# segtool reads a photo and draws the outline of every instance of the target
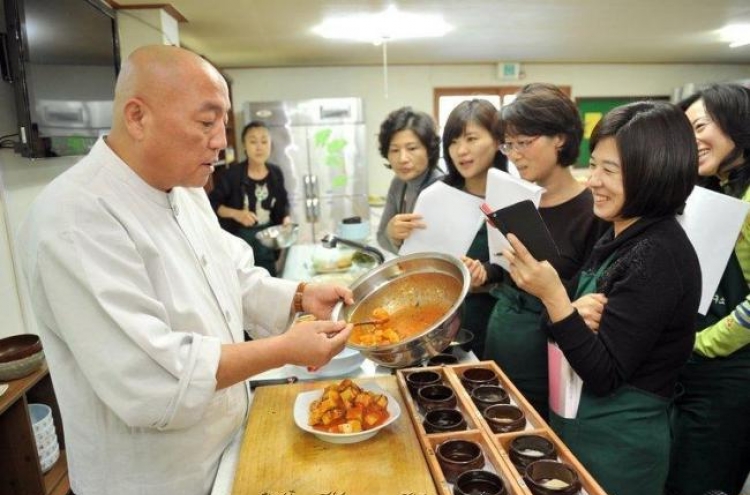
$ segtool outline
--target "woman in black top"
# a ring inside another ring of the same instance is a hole
[[[512,160],[522,178],[545,188],[539,203],[539,211],[561,254],[549,260],[564,282],[573,277],[587,258],[600,235],[604,232],[603,225],[592,212],[593,198],[591,192],[572,175],[571,168],[578,158],[583,128],[575,103],[557,87],[551,84],[535,83],[524,86],[517,94],[513,102],[503,107],[501,117],[504,140],[499,149]],[[539,326],[542,306],[537,298],[520,290],[498,265],[485,264],[489,280],[499,282],[491,292],[496,299],[488,323],[484,359],[494,359],[524,396],[544,419],[548,418],[547,338]]]
[[[691,354],[694,338],[694,321],[701,294],[701,273],[696,253],[674,215],[682,209],[697,180],[697,149],[690,124],[682,111],[674,105],[657,102],[638,102],[613,109],[597,125],[592,133],[589,187],[594,195],[594,214],[613,225],[599,241],[567,292],[551,263],[536,261],[514,235],[508,235],[513,249],[504,252],[511,266],[510,274],[520,288],[540,298],[547,312],[546,329],[583,383],[578,407],[564,418],[562,409],[549,411],[553,429],[608,493],[623,495],[663,494],[669,464],[670,436],[668,409],[679,372]],[[599,314],[584,303],[596,295],[606,297],[606,304]]]
[[[254,121],[246,125],[242,133],[242,139],[247,155],[247,160],[231,165],[221,177],[209,195],[211,203],[224,229],[244,239],[254,248],[255,265],[265,267],[273,277],[277,275],[275,264],[278,253],[260,244],[255,237],[256,233],[270,226],[289,223],[289,203],[282,171],[278,166],[267,162],[271,149],[271,140],[267,127],[262,122]]]

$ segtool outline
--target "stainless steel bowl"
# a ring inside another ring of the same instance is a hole
[[[256,233],[256,239],[264,246],[269,248],[278,250],[287,248],[294,244],[297,240],[299,232],[299,225],[294,223],[291,223],[283,225],[277,225],[266,228]]]
[[[392,315],[396,309],[409,305],[418,305],[422,301],[441,299],[448,302],[450,306],[446,313],[434,324],[418,334],[394,344],[377,346],[362,346],[347,342],[347,347],[355,349],[377,364],[394,368],[406,367],[440,353],[452,342],[461,326],[461,307],[470,285],[470,275],[463,263],[456,257],[440,253],[418,253],[392,259],[378,266],[356,280],[351,286],[355,302],[351,307],[338,302],[331,315],[334,320],[350,320],[352,315],[360,308],[367,315],[376,307],[383,307]],[[420,274],[442,273],[456,280],[457,284],[420,284]]]

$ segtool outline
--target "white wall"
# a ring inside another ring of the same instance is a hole
[[[384,95],[383,76],[381,67],[349,67],[274,69],[234,69],[225,71],[233,78],[233,94],[236,111],[241,110],[241,102],[286,99],[303,99],[315,97],[356,96],[364,99],[368,142],[369,181],[371,194],[385,194],[392,173],[382,166],[384,160],[378,155],[376,135],[381,121],[389,111],[407,104],[432,114],[433,87],[461,86],[516,85],[497,80],[495,64],[450,66],[395,66],[389,68],[389,96]],[[542,81],[572,86],[573,96],[590,96],[671,95],[673,88],[688,82],[700,83],[750,78],[750,65],[592,65],[530,64],[524,66],[525,77],[520,83]],[[0,152],[0,337],[34,330],[24,319],[26,304],[17,286],[12,253],[12,239],[31,202],[47,183],[75,162],[75,158],[61,158],[29,160],[6,150]],[[15,132],[15,109],[10,84],[0,82],[0,135]]]
[[[237,130],[242,130],[241,111],[243,102],[347,96],[363,98],[368,141],[369,186],[371,194],[384,195],[393,174],[382,166],[384,162],[377,149],[377,133],[381,122],[390,111],[406,104],[433,114],[433,87],[522,85],[531,82],[544,82],[572,86],[572,97],[621,96],[671,96],[674,88],[689,82],[698,84],[750,78],[750,65],[606,64],[522,64],[524,78],[520,81],[502,81],[497,78],[496,64],[476,64],[471,65],[442,65],[396,66],[388,68],[388,98],[384,93],[383,71],[381,67],[344,67],[269,69],[229,69],[225,71],[233,80],[233,95]]]

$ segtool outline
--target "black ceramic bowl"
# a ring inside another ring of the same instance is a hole
[[[430,358],[427,362],[427,366],[433,366],[452,365],[458,363],[458,357],[451,354],[440,353]]]
[[[465,352],[471,351],[471,345],[474,339],[474,334],[470,331],[464,328],[460,328],[453,339],[448,346],[447,351],[452,353],[458,350]]]
[[[507,391],[498,385],[481,385],[471,390],[470,395],[472,400],[481,413],[489,406],[497,404],[507,404],[511,402]]]
[[[513,439],[510,443],[509,448],[509,458],[522,474],[526,467],[531,463],[538,460],[547,459],[556,460],[556,450],[554,444],[548,439],[539,435],[523,435]]]
[[[453,439],[439,444],[436,449],[436,456],[444,476],[449,483],[454,483],[460,474],[470,470],[481,469],[484,465],[484,454],[481,447],[478,443],[469,440]]]
[[[516,406],[511,404],[496,404],[486,408],[482,413],[482,415],[494,433],[505,433],[523,430],[526,424],[526,420],[524,412]]]
[[[499,385],[499,379],[492,369],[480,367],[471,367],[464,370],[460,377],[461,382],[468,392],[481,385]]]
[[[424,415],[423,425],[427,433],[438,433],[467,430],[467,424],[465,419],[460,411],[455,409],[436,409],[428,412]]]
[[[570,466],[561,462],[549,460],[539,460],[528,465],[523,476],[528,487],[534,495],[573,495],[578,494],[581,488],[581,484],[577,472]]]
[[[426,412],[438,409],[448,409],[455,408],[457,404],[457,398],[452,388],[445,385],[429,385],[419,389],[417,395],[417,404]]]
[[[416,397],[419,389],[424,386],[441,384],[442,380],[442,377],[440,373],[433,371],[426,370],[424,371],[417,371],[406,374],[405,379],[408,388],[412,396]]]
[[[505,486],[501,478],[497,475],[489,471],[481,470],[470,470],[463,473],[457,477],[454,486],[454,495],[475,495],[479,494],[486,495],[503,495],[507,493]]]

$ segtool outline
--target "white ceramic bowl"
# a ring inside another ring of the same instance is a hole
[[[345,375],[353,372],[360,368],[365,358],[360,352],[354,349],[344,348],[340,353],[333,357],[329,363],[315,370],[310,370],[304,367],[298,366],[292,366],[294,375],[301,379],[311,379],[332,377]]]
[[[342,444],[358,443],[373,437],[380,431],[396,421],[399,417],[401,413],[400,405],[394,397],[383,390],[375,384],[365,384],[360,387],[365,390],[383,394],[388,398],[388,404],[387,409],[390,417],[382,424],[372,429],[361,432],[348,434],[340,433],[330,433],[319,431],[308,425],[310,404],[315,400],[319,400],[323,392],[322,389],[305,392],[301,392],[297,397],[294,404],[294,420],[298,427],[304,431],[312,434],[318,438],[329,443]]]
[[[53,429],[54,428],[51,408],[45,404],[32,403],[28,405],[30,417],[34,433],[37,437],[44,432],[49,430],[51,424]]]

